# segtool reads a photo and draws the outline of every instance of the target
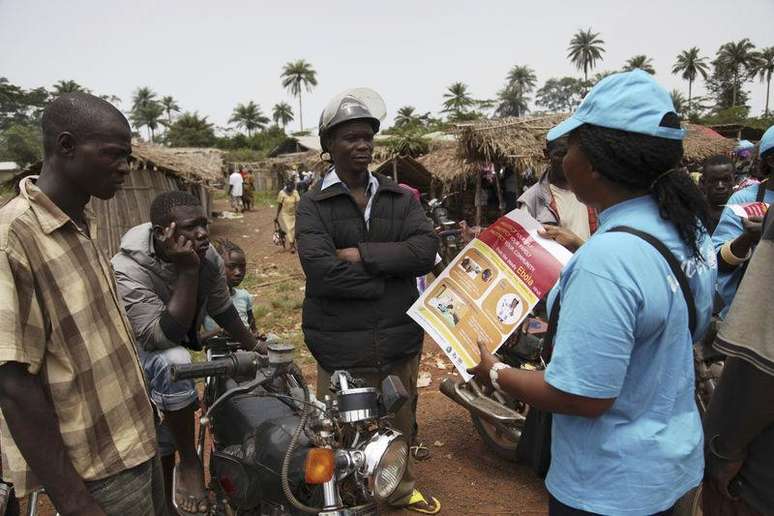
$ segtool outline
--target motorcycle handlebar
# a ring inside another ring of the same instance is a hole
[[[170,373],[173,381],[214,376],[249,376],[254,375],[263,356],[256,352],[236,352],[223,358],[207,362],[177,365],[171,366]]]

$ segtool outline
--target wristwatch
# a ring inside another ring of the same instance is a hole
[[[511,367],[506,364],[501,362],[496,362],[491,366],[489,373],[490,381],[492,385],[496,391],[502,394],[506,394],[501,388],[498,383],[499,375],[499,371],[503,369],[508,369]]]

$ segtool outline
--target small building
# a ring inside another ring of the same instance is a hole
[[[21,168],[16,162],[10,161],[4,161],[0,163],[0,184],[4,183],[10,180],[21,172]]]
[[[318,136],[314,135],[310,135],[308,136],[291,136],[278,145],[268,153],[268,157],[272,158],[284,155],[304,153],[313,151],[319,154],[322,151]]]

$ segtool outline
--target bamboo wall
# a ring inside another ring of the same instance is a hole
[[[149,168],[141,168],[133,166],[121,190],[112,199],[105,201],[94,198],[90,201],[90,207],[97,217],[97,242],[109,258],[118,252],[121,237],[131,228],[139,224],[149,221],[150,205],[155,196],[163,192],[175,190],[189,191],[200,199],[208,216],[212,211],[212,195],[204,186],[185,182],[173,174]]]

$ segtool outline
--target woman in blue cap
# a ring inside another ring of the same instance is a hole
[[[760,239],[763,221],[762,217],[741,218],[731,209],[726,207],[721,214],[720,220],[712,236],[718,260],[718,291],[724,303],[721,317],[725,317],[731,305],[754,249]],[[757,164],[758,176],[764,178],[762,182],[748,186],[737,191],[727,200],[727,205],[738,205],[754,202],[774,203],[774,182],[768,179],[774,169],[774,127],[770,127],[764,134],[758,145],[759,160]]]
[[[705,330],[711,317],[716,268],[715,255],[704,225],[708,213],[703,197],[691,179],[677,168],[683,154],[683,133],[668,93],[645,72],[635,71],[610,76],[594,86],[574,115],[548,133],[549,141],[569,134],[569,149],[562,165],[570,187],[581,202],[600,211],[599,230],[574,254],[548,298],[555,333],[552,359],[544,373],[509,368],[481,347],[482,360],[472,371],[481,381],[539,408],[553,413],[551,463],[546,480],[550,515],[604,514],[611,515],[669,514],[678,499],[701,482],[703,471],[702,426],[695,402],[692,344]]]

